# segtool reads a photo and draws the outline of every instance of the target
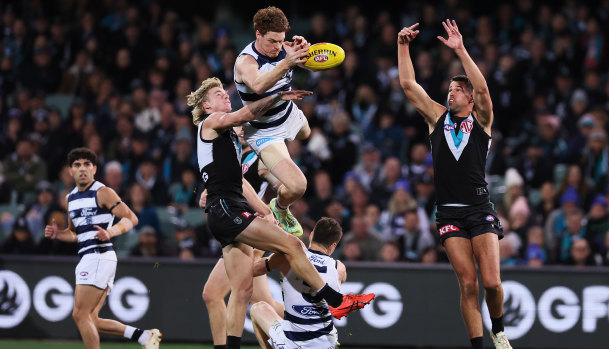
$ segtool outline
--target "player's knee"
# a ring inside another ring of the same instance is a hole
[[[214,292],[209,288],[208,288],[206,284],[202,292],[202,298],[205,303],[209,306],[211,304],[212,304],[218,300],[218,298]]]
[[[90,314],[82,309],[83,308],[74,307],[72,314],[72,317],[75,322],[78,323],[85,321],[86,321],[89,315]]]
[[[284,186],[285,186],[290,195],[290,196],[299,198],[303,196],[306,191],[307,183],[306,177],[303,175],[300,176],[294,176],[289,182],[284,182]]]
[[[460,283],[461,294],[465,297],[477,297],[478,291],[478,284],[477,280],[461,280]]]
[[[263,309],[265,303],[264,301],[260,301],[253,304],[250,310],[250,315],[253,317],[257,316],[259,312]]]
[[[495,295],[500,291],[502,286],[501,285],[500,281],[495,281],[497,282],[485,283],[483,286],[485,290],[486,293],[490,295]]]

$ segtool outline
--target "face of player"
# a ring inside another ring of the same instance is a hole
[[[473,107],[473,99],[472,95],[466,88],[465,82],[459,81],[454,81],[450,83],[448,91],[447,102],[448,108],[451,112],[451,114],[456,114],[461,112],[468,108],[470,112]]]
[[[86,187],[94,180],[94,176],[96,172],[97,168],[90,160],[84,159],[76,159],[72,164],[70,168],[70,173],[74,179],[78,187]]]
[[[261,35],[257,30],[256,35],[257,39],[257,43],[256,48],[264,55],[273,58],[278,56],[282,49],[285,38],[285,32],[268,32],[264,35]]]
[[[232,109],[230,99],[228,94],[223,88],[219,87],[214,87],[208,91],[207,101],[204,103],[204,107],[209,113],[220,112],[231,112]]]

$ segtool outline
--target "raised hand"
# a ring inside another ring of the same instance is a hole
[[[459,31],[458,27],[455,21],[451,21],[447,19],[446,21],[442,23],[448,35],[448,39],[446,39],[441,36],[437,37],[441,42],[450,48],[454,50],[460,49],[464,48],[463,40],[462,36]]]
[[[300,45],[304,48],[308,49],[310,46],[310,45],[305,38],[301,36],[296,35],[291,39],[293,39],[293,43],[296,45]]]
[[[291,44],[284,43],[284,47],[286,51],[286,56],[284,60],[290,65],[290,67],[306,62],[306,57],[308,54],[308,49],[309,45],[305,40],[305,44],[301,44],[289,43]]]
[[[398,44],[405,45],[403,44],[408,44],[419,34],[419,30],[415,30],[419,25],[419,23],[415,23],[415,24],[409,27],[404,27],[398,34]]]
[[[281,99],[284,100],[301,100],[303,97],[308,96],[313,94],[313,92],[304,90],[293,90],[291,91],[285,91],[281,92]]]
[[[94,229],[95,227],[98,231],[97,235],[96,233],[96,238],[101,241],[107,241],[111,239],[112,238],[112,234],[106,230],[95,224]]]
[[[53,217],[51,224],[52,225],[47,225],[45,228],[45,238],[55,239],[57,237],[58,229],[55,219]]]
[[[205,189],[201,195],[199,203],[199,207],[204,208],[205,208],[206,204],[207,193],[207,189]]]

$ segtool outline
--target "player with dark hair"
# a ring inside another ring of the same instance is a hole
[[[285,308],[284,319],[277,315],[273,307],[264,301],[254,304],[250,311],[256,336],[261,347],[272,349],[310,348],[334,348],[338,342],[337,331],[334,327],[330,309],[325,301],[305,296],[311,292],[311,288],[291,270],[289,263],[282,254],[274,254],[270,258],[259,260],[254,267],[254,276],[264,275],[275,269],[279,269],[282,279],[282,291]],[[341,284],[346,280],[346,269],[343,263],[330,257],[343,235],[341,225],[335,220],[324,216],[316,224],[311,234],[309,248],[306,252],[310,262],[314,265],[324,280],[334,288],[339,289]],[[304,315],[298,310],[306,310],[308,312]]]
[[[345,313],[362,308],[374,298],[374,294],[364,295],[342,295],[327,284],[309,262],[302,248],[302,242],[294,236],[287,233],[278,226],[271,211],[247,181],[243,179],[241,164],[241,143],[232,128],[249,122],[262,115],[279,101],[289,101],[298,100],[312,93],[305,91],[279,91],[250,104],[235,112],[231,112],[231,103],[228,95],[218,78],[211,78],[203,81],[201,87],[188,96],[188,104],[193,107],[193,122],[198,126],[197,137],[197,152],[200,172],[207,194],[206,211],[208,215],[207,223],[212,234],[222,245],[225,266],[231,288],[227,311],[227,349],[239,348],[248,304],[252,294],[253,272],[253,248],[285,255],[293,270],[310,285],[315,296],[325,300],[332,306],[337,307],[335,314]],[[263,217],[258,218],[255,213]]]
[[[432,150],[437,209],[436,220],[439,234],[459,282],[461,297],[461,310],[473,348],[483,348],[483,331],[481,314],[478,299],[478,283],[476,263],[479,267],[486,300],[492,322],[491,338],[496,348],[511,348],[504,331],[503,320],[503,291],[500,278],[499,241],[503,236],[502,228],[489,196],[484,170],[491,139],[491,128],[493,121],[492,103],[487,84],[481,72],[469,55],[463,44],[463,39],[455,22],[447,20],[443,24],[449,38],[437,37],[441,42],[453,50],[464,68],[466,75],[453,77],[448,88],[447,102],[448,108],[432,100],[415,79],[415,74],[408,46],[419,35],[418,23],[402,29],[398,35],[398,59],[400,82],[406,96],[425,120],[428,125]]]
[[[75,180],[76,186],[66,197],[68,210],[68,228],[59,232],[54,220],[45,229],[45,237],[70,242],[78,242],[78,254],[81,258],[75,270],[76,278],[73,317],[81,335],[86,349],[100,348],[99,333],[122,336],[138,342],[146,349],[158,348],[161,334],[158,329],[144,330],[125,325],[115,320],[99,318],[99,312],[112,288],[116,272],[117,258],[110,239],[128,231],[138,224],[138,218],[113,190],[94,179],[97,168],[97,155],[88,148],[75,148],[68,155],[69,172]],[[113,226],[114,216],[120,217],[120,221]]]

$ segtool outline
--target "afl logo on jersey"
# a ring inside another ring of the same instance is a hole
[[[244,174],[248,172],[249,168],[249,164],[245,163],[243,164],[242,165],[242,174]]]
[[[451,124],[444,124],[444,130],[448,132],[449,132],[455,129],[455,125]]]
[[[469,133],[472,131],[473,127],[473,121],[470,119],[466,119],[461,123],[460,128],[461,132],[465,133]]]

